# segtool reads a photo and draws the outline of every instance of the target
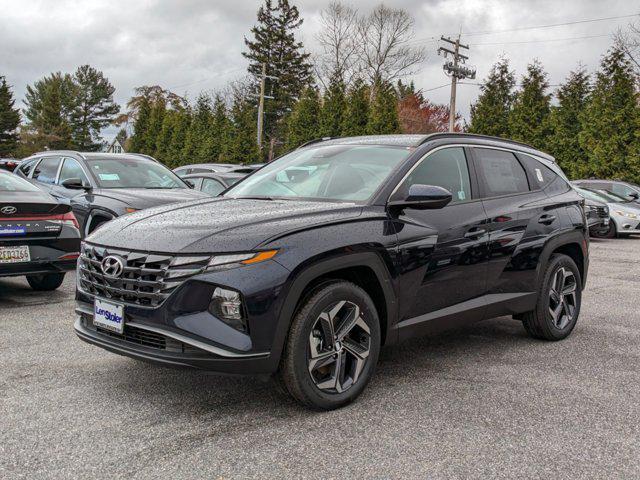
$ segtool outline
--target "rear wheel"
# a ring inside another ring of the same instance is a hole
[[[290,329],[278,374],[280,382],[294,398],[306,406],[323,410],[335,409],[352,401],[363,391],[374,372],[380,349],[380,327],[377,312],[371,299],[363,289],[349,282],[339,281],[322,285],[312,292],[294,318]]]
[[[535,310],[527,313],[522,316],[523,325],[529,334],[536,338],[548,340],[560,340],[566,338],[576,325],[580,310],[581,302],[581,280],[579,271],[573,259],[563,254],[555,254],[550,259],[542,281]]]
[[[60,287],[63,282],[65,277],[65,273],[53,273],[51,274],[45,274],[29,275],[26,277],[28,282],[32,289],[39,291],[51,291],[56,289]]]

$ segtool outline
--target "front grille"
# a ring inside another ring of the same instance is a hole
[[[604,206],[597,206],[596,209],[598,217],[603,218],[608,218],[609,216],[609,212],[608,207]]]
[[[161,305],[169,296],[176,289],[189,278],[204,271],[211,257],[205,256],[176,256],[134,251],[127,251],[85,244],[82,248],[81,255],[78,261],[78,279],[80,288],[87,293],[126,304],[153,307]],[[117,277],[105,275],[102,266],[103,260],[109,256],[114,256],[120,260],[124,267],[122,273]]]

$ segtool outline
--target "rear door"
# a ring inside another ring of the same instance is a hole
[[[478,175],[483,203],[488,218],[489,238],[489,256],[487,282],[487,318],[509,313],[512,308],[519,310],[522,305],[528,305],[535,296],[536,275],[539,257],[546,242],[553,232],[561,228],[566,218],[566,213],[562,204],[557,204],[542,190],[538,178],[544,180],[546,173],[540,168],[528,169],[516,153],[509,150],[485,147],[472,147],[472,152]]]

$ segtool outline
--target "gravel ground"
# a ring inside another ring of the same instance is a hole
[[[561,343],[546,343],[528,338],[520,324],[505,317],[434,338],[416,340],[383,350],[376,377],[357,402],[339,411],[321,413],[309,412],[276,392],[270,384],[249,378],[221,377],[200,372],[160,368],[115,355],[79,341],[73,333],[73,274],[58,292],[46,294],[32,292],[23,279],[0,279],[0,478],[8,478],[382,478],[640,478],[640,239],[592,241],[591,269],[580,320],[572,336]]]

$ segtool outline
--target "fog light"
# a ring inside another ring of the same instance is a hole
[[[209,311],[215,316],[237,330],[243,332],[247,332],[247,328],[246,323],[243,317],[243,309],[241,297],[239,292],[218,287],[214,291],[209,307]]]

